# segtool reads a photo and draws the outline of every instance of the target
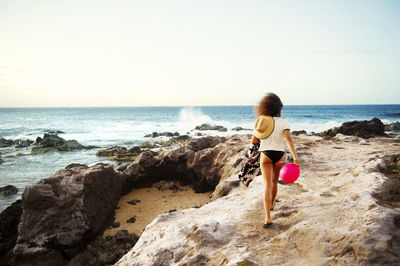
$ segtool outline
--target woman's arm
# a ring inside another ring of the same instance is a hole
[[[290,130],[284,130],[284,134],[287,145],[288,146],[291,153],[293,157],[294,162],[296,165],[300,165],[300,161],[298,159],[297,155],[295,151],[294,145],[291,137]]]

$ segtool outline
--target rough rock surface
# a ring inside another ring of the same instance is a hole
[[[357,121],[347,122],[343,123],[340,127],[333,128],[318,134],[320,136],[334,137],[336,134],[340,133],[344,135],[350,135],[359,137],[367,139],[378,136],[386,136],[385,131],[385,127],[383,123],[378,118],[374,118],[369,121]]]
[[[0,187],[0,195],[6,196],[15,194],[19,191],[18,190],[15,186],[11,185],[6,185],[8,186]]]
[[[22,211],[21,200],[18,200],[5,209],[0,215],[0,265],[2,265],[1,261],[2,262],[12,262],[12,250],[16,243],[18,231],[18,225]]]
[[[96,153],[97,156],[108,156],[109,161],[110,160],[123,161],[133,161],[142,151],[140,147],[133,147],[129,149],[125,147],[118,146],[114,146],[116,147],[113,147],[101,150]]]
[[[149,151],[141,153],[132,164],[127,167],[124,172],[129,178],[131,184],[139,187],[148,186],[161,180],[177,180],[183,185],[192,184],[195,192],[205,192],[214,190],[220,180],[230,176],[243,159],[242,155],[250,136],[233,136],[229,138],[213,137],[209,136],[198,139],[193,139],[189,141],[183,146],[163,155]]]
[[[18,263],[25,265],[64,265],[82,250],[86,244],[102,233],[112,221],[114,209],[120,197],[125,178],[123,174],[114,170],[112,166],[99,164],[90,168],[78,167],[59,171],[54,175],[42,180],[37,184],[26,187],[22,197],[23,213],[20,219],[18,240],[14,250]]]
[[[279,185],[276,208],[272,212],[273,225],[268,229],[263,228],[264,217],[262,200],[263,190],[263,182],[259,175],[248,188],[241,186],[234,188],[224,197],[217,199],[198,209],[194,208],[161,215],[148,225],[133,249],[119,261],[117,265],[311,265],[398,265],[400,250],[400,213],[398,208],[386,208],[372,195],[381,190],[383,182],[387,179],[380,171],[383,155],[398,152],[399,143],[397,139],[379,139],[369,140],[369,145],[360,145],[361,139],[355,139],[351,142],[336,140],[325,141],[318,137],[294,138],[299,151],[302,163],[301,176],[296,183],[288,185]],[[222,183],[235,182],[238,177],[234,175],[226,179]]]

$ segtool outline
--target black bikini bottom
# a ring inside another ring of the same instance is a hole
[[[267,157],[271,159],[272,163],[274,164],[279,161],[280,161],[280,160],[283,156],[286,153],[282,151],[266,150],[268,151],[262,151],[263,154],[267,156]]]

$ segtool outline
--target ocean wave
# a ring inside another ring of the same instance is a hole
[[[400,113],[385,113],[384,116],[393,117],[400,117]]]

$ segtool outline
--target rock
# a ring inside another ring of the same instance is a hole
[[[203,134],[199,132],[197,132],[193,135],[198,136],[203,136]]]
[[[21,148],[28,147],[33,143],[34,143],[33,141],[26,139],[28,140],[24,140],[18,139],[14,141],[15,148]]]
[[[130,218],[125,222],[130,223],[135,223],[136,219],[136,216],[134,216]]]
[[[125,147],[118,146],[114,146],[116,147],[113,147],[98,151],[96,154],[98,156],[109,156],[108,160],[125,161],[133,161],[142,151],[141,147],[136,146],[129,149]]]
[[[112,224],[112,228],[116,228],[120,227],[120,223],[118,222],[116,222]]]
[[[54,134],[49,134],[45,133],[43,138],[38,137],[36,140],[35,145],[31,150],[31,154],[40,154],[49,152],[62,151],[69,151],[83,149],[88,149],[97,148],[94,146],[84,146],[79,143],[75,140],[65,140],[62,138]]]
[[[5,196],[7,196],[15,194],[19,191],[18,190],[15,186],[10,185],[6,185],[8,186],[0,187],[0,195]]]
[[[302,134],[306,135],[308,133],[304,130],[299,130],[301,131],[291,131],[291,134],[295,136],[298,136]]]
[[[162,136],[170,137],[179,136],[179,133],[177,132],[171,133],[173,132],[160,132],[162,133],[156,132],[151,133],[153,134],[148,134],[143,137],[150,138],[156,138]]]
[[[19,226],[19,234],[14,253],[20,264],[39,265],[62,265],[77,255],[81,249],[99,235],[112,223],[115,207],[121,196],[122,188],[125,184],[126,177],[120,172],[115,171],[111,165],[98,164],[89,168],[81,168],[77,167],[59,171],[55,174],[33,185],[25,187],[22,197],[23,212]]]
[[[66,132],[59,130],[47,130],[46,132],[50,134],[63,134]]]
[[[232,128],[232,131],[243,131],[243,130],[247,131],[251,131],[253,129],[248,129],[240,127],[239,127]]]
[[[201,131],[210,130],[216,130],[222,132],[226,132],[227,130],[228,129],[222,126],[216,125],[205,124],[201,124],[203,125],[197,126],[196,125],[195,130],[203,130]]]
[[[0,139],[0,148],[10,147],[14,145],[14,141],[12,140],[1,138]]]
[[[142,202],[140,200],[136,199],[132,200],[127,202],[127,203],[133,205],[137,205],[135,204]]]
[[[4,161],[0,156],[0,164],[4,163]]]
[[[345,122],[339,127],[327,130],[316,135],[323,137],[332,137],[336,136],[336,134],[340,133],[344,135],[350,135],[355,136],[366,139],[378,136],[386,136],[385,131],[385,127],[382,122],[377,117],[369,121],[359,121]]]
[[[91,262],[92,256],[89,252],[85,250],[77,255],[71,260],[69,262],[67,266],[85,266],[89,265],[90,260]]]
[[[65,167],[66,170],[76,168],[86,169],[90,167],[86,166],[88,165],[76,163],[72,163]]]
[[[11,261],[13,256],[12,251],[16,243],[18,235],[18,226],[22,212],[22,200],[18,200],[1,212],[0,217],[0,257],[1,265],[12,265]]]
[[[159,182],[152,185],[155,187],[159,190],[161,191],[170,190],[178,190],[178,188],[174,181],[167,181],[163,180]]]
[[[400,130],[400,121],[397,121],[395,122],[385,126],[385,131],[392,131],[399,132]]]

